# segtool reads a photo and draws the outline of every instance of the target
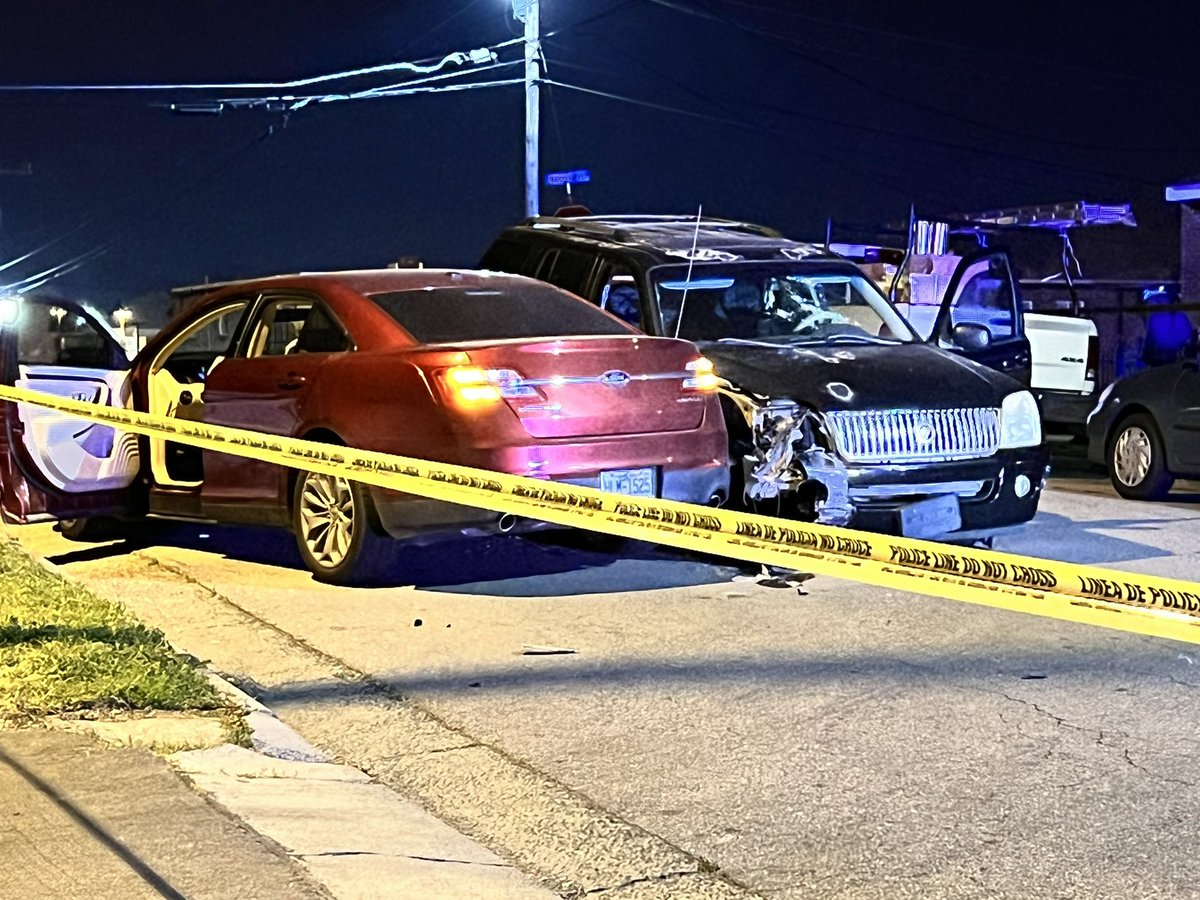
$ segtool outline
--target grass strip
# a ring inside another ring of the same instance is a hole
[[[110,710],[149,709],[177,710],[222,708],[226,705],[200,673],[170,648],[161,632],[145,627],[115,602],[107,601],[43,568],[13,541],[0,540],[0,717],[17,717],[87,709]]]

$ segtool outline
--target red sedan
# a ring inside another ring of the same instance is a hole
[[[729,481],[726,434],[711,366],[689,342],[643,335],[594,306],[548,285],[507,274],[420,270],[377,270],[284,276],[221,285],[192,305],[152,339],[130,364],[109,334],[89,312],[61,301],[0,299],[0,373],[7,384],[166,415],[630,493],[712,504],[726,499]],[[0,503],[8,520],[70,519],[65,532],[83,533],[90,516],[152,516],[290,527],[306,566],[321,580],[339,583],[375,577],[387,562],[392,538],[494,530],[511,524],[486,511],[363,486],[350,481],[119,432],[30,405],[3,404],[6,427],[0,437]]]

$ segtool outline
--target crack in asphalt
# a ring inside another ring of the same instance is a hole
[[[695,869],[684,870],[634,878],[614,885],[592,888],[573,895],[567,894],[568,898],[573,897],[590,896],[619,890],[643,884],[661,883],[698,874],[703,871],[700,867]]]
[[[1003,692],[998,692],[1007,700],[1032,709],[1054,721],[1056,726],[1080,732],[1084,734],[1096,733],[1095,744],[1108,750],[1120,750],[1126,763],[1143,774],[1159,781],[1195,788],[1200,782],[1193,782],[1167,776],[1149,769],[1134,760],[1128,747],[1117,746],[1107,741],[1111,736],[1116,735],[1123,738],[1130,738],[1129,733],[1120,731],[1106,731],[1101,728],[1094,729],[1074,724],[1044,708],[1035,702],[1012,696]],[[1074,787],[1094,779],[1084,779],[1079,782],[1062,787]],[[1019,732],[1021,726],[1015,724]],[[1001,713],[1001,720],[1006,721]]]
[[[1129,750],[1125,747],[1123,754],[1125,761],[1131,766],[1146,775],[1157,780],[1189,787],[1196,787],[1200,782],[1192,782],[1163,775],[1152,771],[1137,762],[1133,759]]]

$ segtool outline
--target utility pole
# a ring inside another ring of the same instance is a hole
[[[525,197],[526,215],[531,217],[539,215],[539,118],[540,0],[512,0],[513,16],[524,24],[525,76]]]

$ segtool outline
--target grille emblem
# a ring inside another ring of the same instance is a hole
[[[626,372],[619,370],[610,370],[601,375],[600,380],[603,384],[616,387],[620,387],[628,384],[631,380],[631,376]]]
[[[932,425],[927,422],[921,422],[916,425],[913,431],[913,437],[918,446],[925,447],[934,441],[935,431]]]

